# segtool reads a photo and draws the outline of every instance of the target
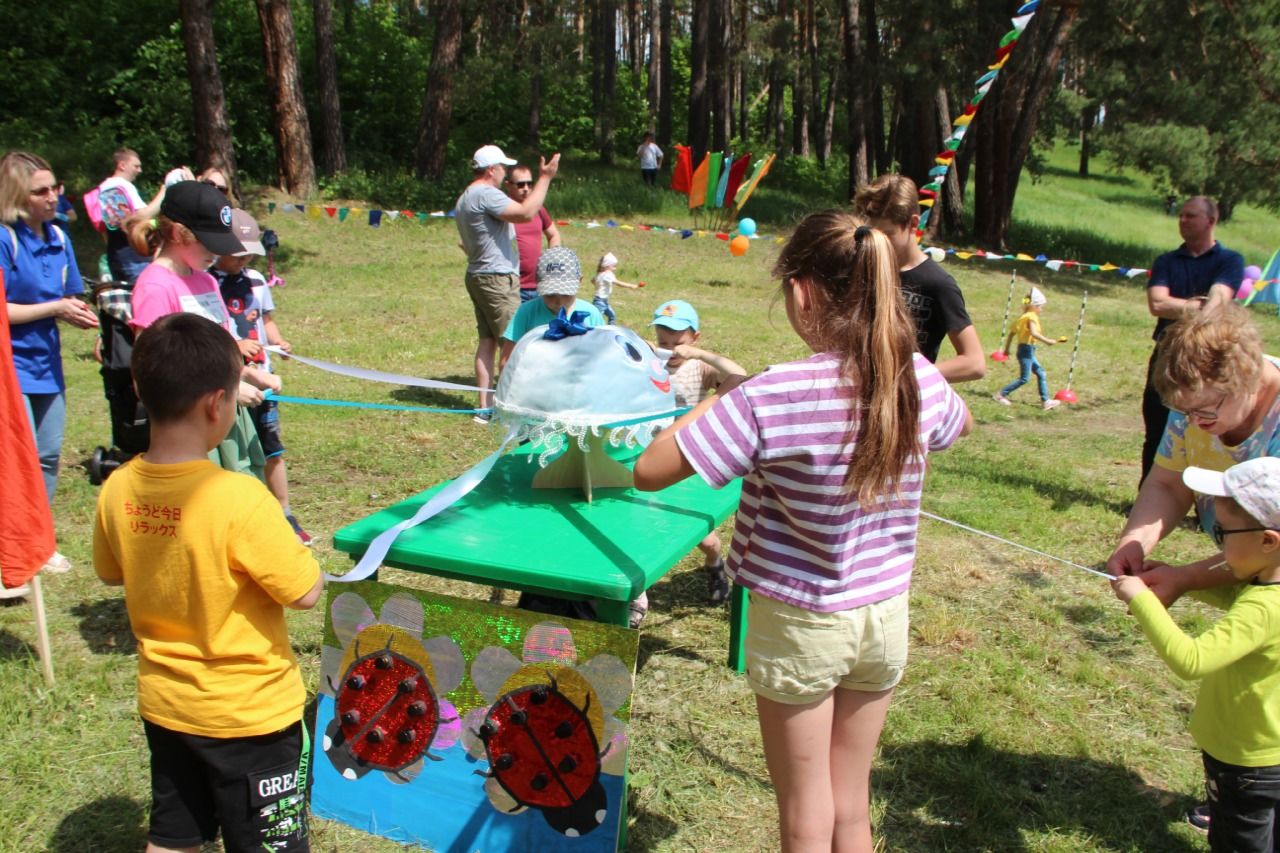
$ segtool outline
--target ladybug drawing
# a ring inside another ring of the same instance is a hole
[[[504,648],[488,647],[478,654],[472,667],[472,682],[491,705],[473,710],[464,722],[462,738],[470,755],[489,761],[485,790],[495,808],[512,815],[529,808],[539,809],[549,826],[569,837],[581,837],[604,823],[609,807],[600,774],[620,775],[625,771],[626,742],[624,725],[611,714],[625,703],[631,692],[632,672],[614,655],[601,655],[576,668],[576,650],[569,629],[552,621],[533,626],[526,635],[522,662]]]
[[[325,692],[335,698],[335,714],[325,729],[322,746],[330,761],[343,777],[354,781],[375,770],[384,772],[393,782],[407,783],[420,773],[427,758],[439,760],[429,749],[450,747],[457,741],[460,725],[455,707],[440,695],[458,687],[465,669],[460,649],[447,636],[422,640],[422,604],[410,595],[397,593],[386,601],[377,620],[359,594],[344,593],[335,599],[330,612],[334,631],[346,649],[339,666],[325,666],[326,671],[343,673],[337,681],[330,679]]]

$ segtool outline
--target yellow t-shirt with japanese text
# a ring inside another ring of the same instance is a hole
[[[244,737],[276,732],[300,720],[306,695],[299,668],[288,641],[283,606],[307,594],[319,578],[319,565],[293,532],[279,504],[262,483],[248,475],[225,471],[207,460],[173,464],[151,464],[139,456],[114,472],[99,494],[94,531],[94,564],[101,579],[123,582],[130,623],[138,642],[138,707],[142,718],[173,731],[218,738]]]

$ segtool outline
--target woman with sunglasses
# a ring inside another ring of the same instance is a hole
[[[212,186],[216,189],[221,192],[232,202],[233,206],[237,206],[238,204],[231,191],[229,181],[225,173],[216,167],[207,167],[200,175],[197,179],[202,183]]]
[[[36,442],[47,499],[51,504],[56,485],[66,412],[58,320],[84,330],[98,327],[96,313],[77,297],[84,291],[70,239],[53,221],[57,213],[58,183],[48,163],[36,155],[20,151],[9,151],[0,160],[0,268],[5,280],[7,316],[11,329],[14,364]],[[71,567],[65,557],[56,553],[45,569],[64,572]]]

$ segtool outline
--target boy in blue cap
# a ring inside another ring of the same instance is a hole
[[[650,325],[654,327],[659,351],[664,355],[670,353],[667,366],[678,407],[694,406],[711,393],[729,375],[747,375],[746,370],[729,358],[708,351],[697,346],[701,336],[699,314],[689,302],[677,299],[664,302],[655,311]],[[704,555],[704,567],[709,573],[709,601],[713,604],[723,603],[728,597],[730,586],[721,554],[721,541],[714,531],[697,545]]]

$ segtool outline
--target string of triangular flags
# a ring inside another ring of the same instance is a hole
[[[960,116],[953,121],[953,130],[935,159],[935,164],[928,173],[930,181],[919,188],[920,219],[916,234],[918,239],[922,239],[937,199],[965,135],[977,112],[979,106],[999,76],[1021,35],[1033,17],[1040,4],[1040,0],[1031,0],[1022,5],[1011,20],[1013,28],[1001,38],[994,61],[983,75],[975,81],[976,91]]]
[[[435,211],[431,212],[309,204],[268,202],[268,214],[277,212],[306,215],[309,219],[318,220],[328,217],[342,222],[359,220],[365,217],[369,226],[377,228],[384,222],[402,221],[424,224],[433,219],[455,219],[455,211]],[[685,239],[693,237],[713,237],[719,240],[728,241],[735,235],[723,230],[693,228],[682,229],[656,224],[628,224],[609,218],[602,222],[596,219],[586,220],[559,219],[554,221],[558,227],[583,227],[589,229],[606,227],[628,232],[646,232],[675,235]],[[756,234],[749,239],[771,239],[778,243],[784,242],[785,237]]]
[[[937,247],[928,247],[924,250],[938,263],[948,260],[966,261],[971,260],[1029,262],[1039,264],[1054,272],[1065,271],[1111,273],[1130,279],[1151,274],[1150,269],[1120,265],[1108,262],[1101,263],[1053,258],[1043,253],[1033,255],[1023,252],[1009,253]],[[406,222],[425,224],[432,220],[453,220],[454,212],[436,211],[428,212],[314,204],[276,203],[270,202],[267,211],[305,215],[311,219],[335,219],[340,222],[366,220],[371,227],[380,227],[383,222]],[[711,237],[723,241],[731,241],[733,233],[715,229],[677,228],[656,224],[628,224],[609,217],[603,221],[566,219],[555,220],[558,227],[611,228],[621,231],[673,235],[682,239]],[[1260,293],[1269,284],[1280,284],[1280,266],[1274,258],[1265,275],[1254,281],[1253,290]],[[771,241],[776,245],[785,242],[785,236],[757,233],[749,239]]]

